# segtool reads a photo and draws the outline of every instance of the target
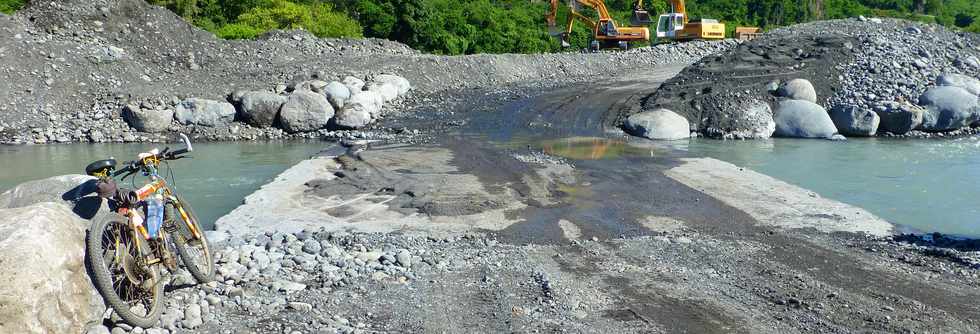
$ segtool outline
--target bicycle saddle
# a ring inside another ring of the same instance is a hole
[[[103,160],[99,160],[91,163],[85,168],[86,174],[92,176],[107,175],[107,172],[110,172],[115,169],[117,163],[115,159],[107,159]]]

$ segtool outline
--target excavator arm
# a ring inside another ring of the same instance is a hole
[[[581,3],[592,2],[589,0],[569,0],[568,6],[569,8],[569,14],[565,24],[564,30],[560,31],[556,31],[557,26],[556,18],[560,0],[550,0],[550,9],[546,18],[551,35],[560,38],[563,47],[567,47],[571,45],[568,42],[568,37],[571,33],[575,22],[577,20],[582,22],[588,26],[590,30],[594,30],[597,23],[592,19],[581,14],[576,10],[576,6]]]
[[[649,40],[649,30],[645,27],[618,27],[608,10],[603,0],[568,0],[569,13],[563,31],[557,31],[557,14],[559,7],[559,2],[564,0],[550,0],[550,9],[546,17],[550,34],[560,38],[564,47],[570,46],[567,39],[572,31],[575,21],[580,21],[587,25],[593,33],[593,43],[597,43],[600,39],[607,45],[621,45],[624,49],[628,41]],[[593,8],[597,13],[599,18],[594,19],[581,14],[577,9],[581,7]]]

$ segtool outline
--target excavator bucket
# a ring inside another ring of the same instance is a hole
[[[644,10],[638,10],[633,11],[631,18],[631,22],[633,26],[644,26],[652,24],[653,22],[650,15],[648,11]]]

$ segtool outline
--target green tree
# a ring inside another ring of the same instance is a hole
[[[11,14],[23,7],[25,4],[25,0],[0,0],[0,12],[8,14]]]

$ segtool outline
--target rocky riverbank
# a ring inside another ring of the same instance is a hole
[[[329,108],[321,101],[302,104],[318,106],[315,115],[306,112],[301,127],[278,121],[268,115],[295,87],[323,94],[325,88],[343,90],[333,82],[341,83],[357,96],[359,80],[370,84],[387,74],[401,75],[410,82],[413,92],[394,101],[386,97],[383,114],[397,113],[403,105],[427,104],[434,94],[477,88],[491,88],[516,84],[581,82],[613,77],[635,69],[671,63],[687,63],[736,45],[733,41],[706,43],[701,42],[640,48],[627,52],[543,54],[539,55],[480,55],[451,57],[422,54],[396,42],[370,39],[356,40],[319,39],[304,31],[272,32],[255,41],[224,41],[185,22],[166,9],[149,5],[141,0],[31,2],[14,16],[0,16],[0,106],[0,142],[8,144],[159,141],[178,131],[193,134],[197,139],[238,140],[301,137],[348,138],[390,136],[388,129],[348,130],[366,125],[364,117],[350,117],[344,121],[331,121]],[[261,117],[252,117],[254,110],[243,109],[242,101],[261,109]],[[330,106],[341,115],[350,115],[333,100]],[[204,113],[201,119],[179,116],[187,113]],[[265,104],[253,105],[258,95]]]
[[[874,136],[930,138],[941,138],[975,134],[980,123],[980,106],[977,94],[980,86],[980,35],[948,30],[940,26],[915,23],[902,20],[853,18],[809,23],[774,30],[759,38],[724,53],[708,57],[691,66],[646,99],[645,110],[668,109],[687,119],[696,133],[715,138],[767,138],[771,136],[833,138],[836,134],[861,137]],[[802,129],[788,124],[807,124],[810,128]]]

